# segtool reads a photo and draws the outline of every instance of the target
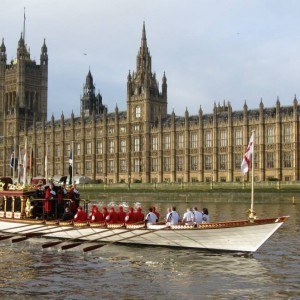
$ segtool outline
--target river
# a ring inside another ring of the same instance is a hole
[[[300,260],[299,256],[300,242],[300,205],[284,204],[256,204],[255,209],[259,217],[273,217],[281,215],[291,215],[290,219],[251,257],[240,254],[216,253],[187,249],[176,249],[113,245],[107,245],[97,250],[84,254],[77,247],[63,252],[56,249],[41,249],[41,245],[46,239],[33,238],[26,241],[11,245],[10,241],[0,241],[0,293],[1,299],[32,299],[36,298],[53,299],[210,299],[300,299]],[[209,209],[212,220],[243,219],[250,205],[238,203],[204,203]],[[159,211],[163,214],[171,203],[155,203]],[[187,203],[177,204],[178,210],[182,213],[186,210]],[[187,205],[202,208],[202,203],[190,203]]]

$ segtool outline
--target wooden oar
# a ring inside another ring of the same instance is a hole
[[[0,241],[3,240],[5,240],[13,237],[13,235],[5,235],[7,236],[2,236],[0,237]]]
[[[35,224],[27,224],[25,225],[19,226],[6,229],[7,230],[11,230],[21,228],[32,226]],[[0,233],[10,233],[12,232],[8,231],[1,230]]]
[[[24,236],[18,238],[12,239],[12,243],[14,243],[26,240],[29,238],[34,237],[40,237],[45,236],[49,234],[63,232],[74,230],[77,230],[77,228],[71,227],[73,228],[63,229],[61,230],[49,232],[39,232],[46,230],[45,225],[44,228],[42,230],[40,229],[36,231],[32,231],[24,234]],[[53,227],[51,229],[59,228],[61,229],[63,227],[61,226],[48,225]]]
[[[76,241],[82,238],[83,238],[94,235],[101,233],[103,233],[111,230],[112,229],[107,229],[100,232],[94,232],[90,234],[83,236],[75,237],[77,238],[67,239],[67,240],[65,239],[61,241],[57,241],[43,244],[42,247],[43,248],[47,248],[52,247],[58,245],[67,241]],[[77,230],[80,228],[76,228]]]
[[[108,242],[107,242],[104,244],[93,245],[88,247],[83,248],[83,252],[86,252],[94,250],[102,247],[108,244],[113,244],[118,243],[122,241],[137,237],[152,233],[153,233],[160,230],[165,229],[170,227],[168,226],[161,228],[152,230],[150,229],[147,230],[147,232],[144,232],[140,234],[124,238],[116,241]],[[136,229],[132,230],[129,232],[134,231],[138,229]],[[94,241],[97,242],[97,240]],[[139,229],[141,229],[140,227]],[[91,242],[90,240],[89,242]]]
[[[140,229],[142,228],[138,228],[130,230],[125,228],[122,232],[120,232],[105,236],[105,237],[98,238],[94,240],[88,241],[78,242],[71,244],[64,245],[60,248],[63,250],[65,250],[73,248],[78,246],[84,243],[88,243],[96,241],[109,237],[114,236],[119,234],[128,232]],[[110,228],[110,229],[100,232],[98,232],[96,233],[101,234],[107,231],[111,231],[115,229],[123,229],[121,228]],[[85,235],[87,236],[83,236],[72,240],[78,240],[89,236],[90,235]],[[136,222],[138,223],[133,223],[139,225],[142,223],[140,222]]]

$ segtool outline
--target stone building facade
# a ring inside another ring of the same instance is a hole
[[[68,174],[70,152],[73,152],[73,174],[84,175],[106,183],[133,182],[206,182],[210,181],[225,182],[236,182],[250,179],[248,174],[243,176],[240,170],[242,159],[252,131],[255,130],[255,181],[271,180],[292,181],[299,181],[299,107],[296,95],[290,106],[281,106],[278,98],[274,107],[265,109],[262,100],[258,109],[248,109],[246,101],[241,111],[233,111],[230,103],[214,104],[213,112],[205,115],[200,107],[197,115],[192,115],[186,110],[183,116],[177,116],[174,111],[169,115],[167,111],[167,77],[163,74],[161,88],[152,69],[151,57],[148,48],[144,24],[142,34],[141,45],[137,54],[136,70],[127,75],[127,111],[120,111],[116,105],[114,112],[109,112],[102,102],[102,95],[96,95],[92,75],[89,70],[81,99],[81,112],[78,118],[72,113],[70,118],[65,118],[63,113],[58,121],[52,116],[47,122],[47,46],[43,44],[41,52],[40,65],[31,60],[22,37],[19,42],[17,59],[9,65],[6,64],[6,51],[3,41],[0,50],[0,129],[3,136],[0,140],[0,176],[11,176],[10,158],[12,151],[19,148],[23,149],[26,135],[34,156],[33,176],[45,176],[45,157],[47,149],[47,169],[50,176]]]

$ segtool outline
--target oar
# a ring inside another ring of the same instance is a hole
[[[85,243],[88,243],[104,239],[105,238],[113,236],[124,233],[129,232],[140,229],[142,228],[136,228],[131,230],[125,229],[125,231],[120,232],[109,235],[89,241],[78,242],[71,244],[64,245],[60,248],[63,250],[65,250],[73,248]],[[107,231],[110,231],[117,228],[111,228],[109,229],[101,232],[97,232],[97,234],[100,234]],[[90,235],[85,235],[87,236],[83,236],[72,240],[76,240],[76,242],[79,238],[81,239],[89,236]],[[133,223],[136,224],[141,224],[141,222],[136,222],[138,223]]]
[[[99,232],[94,232],[92,233],[84,236],[80,236],[75,238],[59,241],[52,242],[43,244],[42,247],[43,248],[47,248],[52,247],[58,245],[67,241],[76,241],[80,238],[83,238],[94,235],[99,234]],[[105,229],[107,230],[104,230],[100,233],[102,233],[112,230],[110,229]],[[76,228],[77,230],[80,228]]]
[[[21,228],[32,226],[35,224],[27,224],[25,225],[19,226],[6,229],[7,230],[11,230]],[[0,233],[10,233],[12,232],[1,230]]]
[[[14,243],[26,240],[29,238],[34,237],[40,237],[45,236],[49,234],[63,232],[74,230],[77,230],[77,228],[71,227],[73,228],[64,229],[56,231],[48,232],[40,232],[38,231],[42,231],[46,230],[45,225],[44,228],[42,230],[40,229],[36,231],[29,232],[24,234],[24,236],[18,238],[12,239],[12,243]],[[53,227],[50,229],[58,228],[62,229],[62,226],[57,226],[49,225]]]
[[[83,252],[86,252],[94,250],[102,247],[108,244],[113,244],[118,243],[122,241],[137,237],[152,233],[153,233],[157,231],[164,229],[169,228],[169,226],[165,226],[165,227],[157,229],[151,230],[152,229],[147,229],[147,232],[144,232],[140,234],[124,238],[116,241],[108,242],[104,244],[102,244],[94,245],[83,248]],[[135,230],[128,231],[131,232],[136,230],[138,229],[133,229]],[[137,228],[140,229],[142,228]],[[95,242],[97,241],[96,239]],[[89,242],[91,242],[90,240]]]
[[[8,239],[13,237],[13,235],[5,235],[7,236],[2,236],[0,237],[0,241]]]

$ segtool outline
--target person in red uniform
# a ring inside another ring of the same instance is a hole
[[[106,206],[103,206],[102,208],[102,212],[104,219],[105,221],[106,219],[106,218],[108,215],[109,214],[107,209]]]
[[[123,209],[123,206],[120,205],[118,208],[118,213],[117,211],[118,218],[118,222],[120,223],[124,223],[125,221],[126,214]]]
[[[95,223],[104,221],[104,218],[102,213],[101,213],[96,205],[93,205],[92,212],[90,219],[91,224],[92,223],[97,222]]]
[[[136,213],[135,211],[136,222],[143,222],[144,220],[144,214],[142,212],[142,208],[140,207],[138,207]]]
[[[83,222],[87,221],[87,213],[83,210],[81,206],[78,206],[77,211],[77,212],[74,217],[74,222]]]
[[[45,201],[43,203],[43,208],[45,216],[45,219],[49,218],[51,214],[52,208],[52,201],[50,200],[51,198],[50,189],[48,186],[45,191]]]
[[[156,211],[156,207],[154,205],[152,208],[152,212],[156,215],[157,219],[157,223],[159,220],[160,214]]]
[[[111,224],[112,223],[118,223],[118,214],[115,212],[114,207],[110,207],[108,216],[106,218],[106,222]]]
[[[136,219],[136,213],[135,213],[133,208],[131,207],[130,206],[128,213],[126,214],[125,221],[126,224],[132,224],[137,222]]]

